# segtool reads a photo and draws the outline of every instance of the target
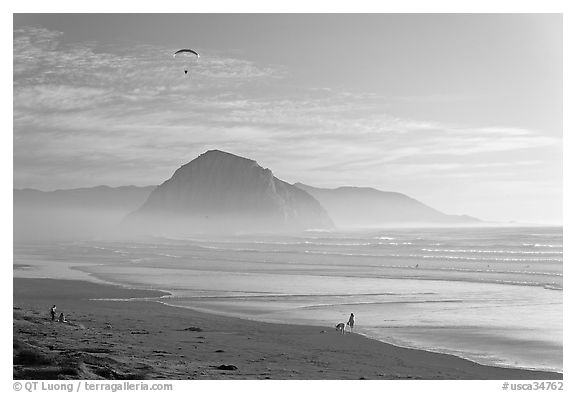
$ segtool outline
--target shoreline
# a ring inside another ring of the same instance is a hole
[[[504,369],[523,370],[533,372],[538,372],[555,373],[563,375],[562,371],[551,369],[541,369],[525,367],[517,367],[506,365],[502,365],[483,363],[468,357],[448,352],[443,352],[439,350],[426,349],[387,341],[372,337],[365,333],[354,332],[354,334],[364,337],[369,340],[375,341],[398,348],[421,351],[442,355],[451,356],[483,366],[490,367],[495,367]],[[318,327],[316,328],[325,329],[326,325],[288,323],[278,322],[270,322],[230,315],[225,312],[213,312],[199,309],[192,307],[172,304],[159,300],[173,295],[169,291],[161,290],[170,294],[155,298],[112,299],[90,299],[97,301],[123,301],[127,302],[134,301],[148,301],[158,303],[164,306],[185,309],[200,313],[212,315],[228,318],[233,318],[260,323],[267,323],[284,325],[297,326]],[[126,286],[127,289],[134,289]]]
[[[424,351],[437,354],[453,356],[463,360],[472,362],[483,366],[517,370],[522,370],[534,372],[538,372],[557,373],[563,376],[563,372],[552,368],[548,369],[542,369],[516,366],[507,364],[496,364],[488,362],[482,362],[476,359],[447,351],[437,350],[401,344],[396,342],[383,340],[376,337],[372,337],[365,333],[354,333],[372,340],[399,348]],[[236,315],[222,311],[207,310],[188,306],[173,304],[163,301],[161,299],[176,296],[176,294],[168,289],[152,289],[150,290],[164,292],[166,294],[155,298],[141,299],[141,300],[157,302],[167,307],[172,307],[184,309],[206,314],[215,315],[222,317],[237,318],[243,320],[264,323],[282,324],[296,326],[314,326],[320,328],[326,328],[326,325],[305,323],[305,324],[290,323],[283,321],[268,321]],[[69,267],[73,270],[82,272],[91,278],[85,280],[88,282],[116,286],[126,289],[130,289],[139,290],[139,288],[133,286],[132,284],[126,283],[115,282],[96,277],[91,273],[86,272],[81,269],[82,265]],[[92,299],[102,301],[137,301],[138,297],[131,299]]]
[[[38,334],[42,334],[43,329],[51,332],[51,340],[73,352],[78,345],[77,340],[89,333],[95,337],[106,336],[106,341],[98,341],[108,360],[127,373],[140,363],[147,367],[142,379],[165,377],[176,379],[411,379],[525,379],[550,380],[563,378],[563,373],[483,365],[454,355],[397,346],[357,334],[340,335],[331,327],[260,322],[202,312],[179,306],[167,305],[150,298],[168,295],[167,291],[131,289],[116,285],[106,285],[74,280],[14,278],[14,305],[15,309],[14,341],[35,345],[38,351],[46,356],[62,356],[62,351],[56,353],[47,346],[37,345]],[[47,309],[55,302],[60,310],[73,310],[66,315],[77,328],[70,330],[70,325],[53,323],[46,320]],[[233,354],[229,360],[238,370],[222,372],[217,363],[227,364],[222,353]],[[80,370],[90,369],[95,353],[90,351],[81,355],[92,359],[84,362]],[[33,322],[35,334],[27,334],[26,319]],[[135,298],[127,301],[91,300],[95,298]],[[78,376],[87,379],[98,378],[98,372]],[[162,358],[158,363],[150,363],[150,354]],[[14,373],[24,373],[15,362]],[[147,333],[137,332],[143,328]]]

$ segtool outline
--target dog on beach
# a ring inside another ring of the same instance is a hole
[[[335,326],[336,330],[340,332],[342,334],[346,333],[345,332],[345,325],[344,323],[340,323]]]

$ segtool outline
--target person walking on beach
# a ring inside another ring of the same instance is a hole
[[[50,310],[51,320],[54,321],[56,316],[56,305],[53,305]]]
[[[355,318],[353,313],[351,313],[349,319],[347,323],[348,326],[350,326],[350,331],[352,334],[354,324],[355,322]]]

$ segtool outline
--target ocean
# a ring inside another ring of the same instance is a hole
[[[173,306],[261,321],[316,325],[331,329],[354,312],[356,319],[355,332],[396,345],[452,354],[483,364],[544,370],[563,371],[562,351],[563,237],[561,227],[492,227],[484,228],[389,229],[346,232],[309,232],[296,236],[260,236],[244,234],[219,238],[195,236],[176,238],[167,236],[153,238],[146,242],[97,240],[46,244],[14,244],[14,276],[80,279],[168,291],[173,295],[154,300]]]

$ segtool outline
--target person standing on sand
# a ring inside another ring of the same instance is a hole
[[[355,318],[353,313],[351,313],[348,321],[347,324],[348,325],[350,326],[350,331],[352,334],[354,324],[355,322]]]
[[[56,305],[53,305],[50,310],[51,320],[54,321],[56,316]]]

